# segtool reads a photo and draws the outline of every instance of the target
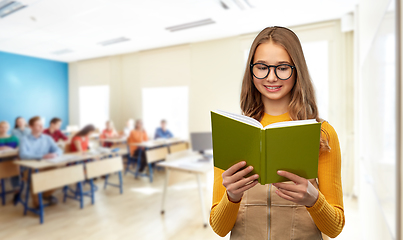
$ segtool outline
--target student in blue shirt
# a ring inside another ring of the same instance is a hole
[[[29,120],[29,125],[31,129],[31,133],[21,139],[21,144],[20,148],[19,155],[21,159],[49,159],[54,158],[61,155],[62,151],[57,145],[51,137],[43,133],[43,124],[40,117],[34,117]]]
[[[29,126],[32,132],[28,135],[23,137],[21,141],[19,155],[20,158],[25,160],[30,159],[51,159],[56,157],[62,155],[63,151],[59,148],[51,137],[42,133],[43,131],[43,125],[42,121],[40,117],[36,116],[29,120]],[[49,201],[51,205],[58,201],[51,195],[55,190],[51,190],[43,193],[43,198]],[[34,208],[39,206],[38,196],[32,193],[33,202]]]
[[[172,138],[173,136],[173,134],[166,128],[166,124],[167,124],[166,120],[162,120],[161,123],[161,127],[156,129],[155,137],[154,137],[155,139],[162,138],[169,139],[167,138]]]
[[[26,136],[30,133],[30,129],[26,126],[26,122],[24,118],[21,117],[17,117],[15,121],[15,125],[11,132],[11,135],[17,137],[21,142],[22,137]]]

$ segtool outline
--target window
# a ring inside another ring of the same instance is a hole
[[[93,124],[97,128],[101,129],[104,127],[105,123],[109,118],[109,86],[87,86],[79,88],[79,101],[80,123],[80,128],[88,124]]]
[[[156,128],[160,126],[161,119],[167,120],[167,127],[172,133],[176,137],[187,139],[188,135],[188,87],[163,87],[159,88],[142,88],[142,96],[143,120],[144,126],[150,138],[154,138]]]

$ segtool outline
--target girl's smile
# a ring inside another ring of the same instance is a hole
[[[266,88],[268,92],[277,92],[281,90],[282,86],[283,85],[264,85]]]

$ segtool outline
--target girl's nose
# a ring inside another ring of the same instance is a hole
[[[266,79],[266,80],[270,82],[274,82],[278,80],[276,75],[275,72],[275,68],[270,68],[269,71],[269,73]]]

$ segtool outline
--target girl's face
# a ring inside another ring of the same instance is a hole
[[[137,121],[136,124],[135,128],[138,130],[141,130],[143,128],[143,124],[142,121]]]
[[[271,67],[269,74],[266,79],[259,79],[253,76],[254,84],[256,88],[261,94],[262,98],[266,98],[270,100],[279,100],[285,97],[289,97],[295,82],[295,77],[296,75],[294,70],[291,77],[286,80],[282,80],[278,79],[276,75],[273,67]],[[253,63],[263,63],[267,65],[271,65],[288,64],[294,66],[294,65],[287,51],[281,46],[269,41],[270,42],[263,43],[258,46],[255,52]]]
[[[8,124],[4,123],[0,124],[0,135],[4,135],[8,132],[9,128]]]
[[[20,118],[17,120],[17,124],[18,128],[22,128],[21,129],[25,127],[26,123],[24,118]]]

